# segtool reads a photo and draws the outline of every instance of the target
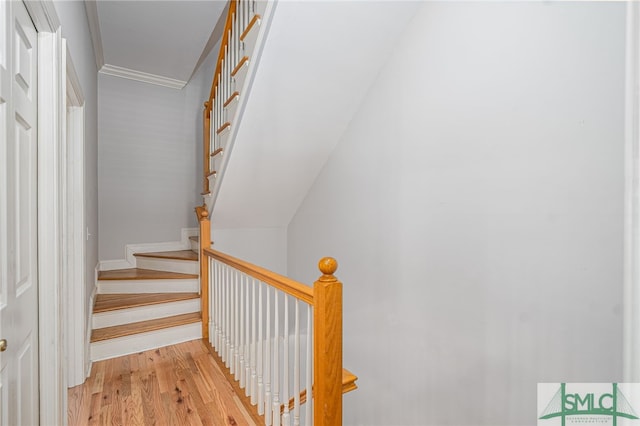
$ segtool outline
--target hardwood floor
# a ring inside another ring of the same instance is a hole
[[[209,425],[215,426],[230,425],[255,425],[220,369],[214,361],[203,341],[196,340],[188,342],[94,363],[91,375],[84,384],[68,390],[68,415],[69,425]]]

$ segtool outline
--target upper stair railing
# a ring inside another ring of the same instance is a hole
[[[246,96],[248,88],[245,84],[249,71],[249,67],[257,55],[261,22],[265,14],[270,13],[273,2],[252,0],[231,0],[223,33],[216,67],[208,100],[204,103],[203,120],[203,197],[210,212],[215,198],[216,182],[220,180],[225,164],[223,160],[225,152],[229,151],[235,123],[241,102]]]
[[[260,22],[270,19],[274,1],[230,0],[227,16],[211,90],[203,112],[203,189],[204,205],[196,208],[200,229],[200,277],[203,337],[209,344],[212,353],[256,423],[270,425],[299,425],[334,426],[342,424],[342,394],[355,389],[357,377],[342,368],[342,285],[334,275],[338,264],[331,258],[323,258],[319,265],[322,275],[311,287],[212,249],[210,217],[243,106],[265,31]]]

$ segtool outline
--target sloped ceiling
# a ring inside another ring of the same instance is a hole
[[[215,204],[212,218],[216,229],[282,227],[287,226],[362,102],[407,24],[420,6],[420,2],[388,1],[279,1],[275,11],[238,132]]]
[[[217,40],[214,29],[225,11],[226,2],[221,0],[197,1],[115,1],[105,0],[91,1],[85,2],[90,24],[98,68],[103,73],[179,88],[188,82],[201,58],[207,55]]]

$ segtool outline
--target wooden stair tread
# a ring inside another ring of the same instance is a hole
[[[343,394],[357,389],[356,381],[358,377],[348,370],[343,367],[342,376],[342,386]]]
[[[356,376],[347,369],[343,368],[342,373],[342,394],[344,394],[354,390],[358,388],[355,383],[358,377]],[[307,400],[307,393],[305,389],[300,394],[300,405],[305,404]],[[289,411],[293,410],[295,405],[295,401],[293,397],[289,401]],[[284,412],[285,404],[281,404],[280,409],[281,414]]]
[[[130,308],[144,306],[194,299],[200,298],[198,293],[147,293],[137,294],[97,294],[93,313],[98,313]]]
[[[201,321],[201,312],[196,312],[145,321],[138,322],[103,328],[93,330],[91,337],[91,342],[101,341],[121,337],[147,332],[194,323]]]
[[[198,278],[198,274],[189,274],[170,272],[136,268],[128,268],[130,269],[125,269],[106,271],[99,271],[98,276],[98,280],[145,280],[168,279],[191,279]]]
[[[198,254],[193,252],[192,250],[180,250],[178,251],[150,252],[148,253],[135,253],[134,256],[138,257],[155,258],[164,259],[179,260],[198,261]]]

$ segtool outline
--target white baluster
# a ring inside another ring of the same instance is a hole
[[[239,335],[239,367],[240,373],[239,380],[239,384],[241,388],[246,388],[245,375],[245,347],[246,349],[245,335],[245,277],[243,273],[241,276],[240,286],[239,290],[240,294],[239,300],[240,306],[240,317],[239,326],[240,330]]]
[[[225,48],[225,52],[226,64],[224,78],[224,89],[223,104],[228,98],[228,82],[231,70],[231,60],[229,56],[229,46],[230,30],[227,34],[227,44]],[[228,117],[225,115],[225,121],[228,121]]]
[[[264,396],[263,373],[263,308],[263,299],[262,295],[263,291],[263,285],[260,281],[259,285],[258,298],[258,343],[257,376],[258,398],[257,404],[258,410],[258,414],[260,415],[264,414]]]
[[[299,300],[295,299],[294,326],[294,384],[293,382],[294,390],[294,426],[300,426],[300,369],[301,364],[300,359],[300,329]]]
[[[236,11],[232,19],[232,65],[234,69],[237,64],[237,40],[238,38],[237,27],[238,29],[236,20],[237,16],[238,16]],[[233,87],[230,92],[233,93]]]
[[[217,330],[216,343],[215,347],[218,354],[220,355],[220,344],[222,331],[221,324],[221,291],[222,281],[221,283],[222,275],[222,264],[218,263],[216,282],[216,299],[216,326]]]
[[[234,379],[237,380],[237,364],[238,360],[237,347],[237,323],[238,307],[237,301],[238,279],[239,271],[233,269],[233,275],[231,293],[231,308],[230,312],[231,318],[231,364],[230,373],[234,375]]]
[[[215,129],[216,135],[221,123],[221,111],[220,104],[222,96],[222,72],[224,65],[224,58],[221,62],[221,66],[220,71],[218,75],[218,84],[216,88],[216,124]],[[220,138],[218,134],[217,136],[220,141]]]
[[[209,299],[208,303],[209,309],[209,323],[208,327],[209,331],[209,342],[212,346],[215,340],[214,319],[213,313],[214,301],[214,290],[215,276],[216,266],[215,261],[211,258],[207,258],[209,263],[209,281],[208,285],[209,293]]]
[[[280,426],[280,411],[279,388],[279,382],[280,378],[279,373],[279,302],[279,293],[277,289],[274,289],[274,340],[273,357],[274,357],[273,364],[273,399],[272,403],[273,411],[273,426]]]
[[[214,337],[212,345],[217,352],[219,327],[218,316],[218,298],[219,276],[219,266],[218,262],[214,260],[215,267],[214,272],[214,287],[212,292],[213,296],[212,316],[214,317]]]
[[[257,325],[256,315],[257,311],[256,302],[256,280],[252,279],[252,291],[251,328],[252,326],[251,335],[251,360],[250,364],[251,374],[251,388],[250,393],[252,406],[257,404],[257,376],[256,367],[257,333],[256,329]]]
[[[225,356],[226,339],[225,304],[225,298],[226,276],[226,272],[227,268],[226,265],[221,265],[222,267],[220,273],[221,277],[220,286],[220,336],[219,355],[224,362]]]
[[[232,328],[231,329],[231,338],[232,342],[231,351],[232,355],[231,360],[231,374],[237,374],[237,321],[236,323],[237,315],[237,281],[239,272],[234,269],[234,274],[232,282],[231,297],[231,305],[232,307],[230,311]]]
[[[239,14],[238,12],[239,20],[239,24],[238,29],[239,31],[238,36],[238,40],[245,28],[245,14],[244,12],[245,2],[241,0],[239,0],[238,2],[238,6]]]
[[[313,424],[312,409],[313,405],[312,390],[312,370],[313,366],[312,361],[312,320],[311,311],[312,307],[309,305],[307,308],[307,335],[306,350],[307,350],[306,357],[306,388],[307,402],[305,408],[306,425],[310,426]]]
[[[266,357],[264,378],[265,382],[265,426],[271,426],[271,352],[271,309],[270,290],[270,286],[266,286],[266,298],[267,302],[266,307],[267,312],[266,317],[266,337],[265,342],[266,346],[265,353]]]
[[[232,269],[227,267],[227,272],[225,290],[225,325],[226,323],[225,332],[225,366],[230,369],[231,363],[231,317],[230,313],[231,301],[231,294],[230,296],[231,289]]]
[[[284,411],[282,417],[282,424],[286,426],[290,426],[289,403],[289,368],[290,370],[289,361],[289,297],[285,293],[284,300],[284,321],[283,364],[283,395],[282,399],[284,404]]]
[[[250,364],[251,348],[250,321],[250,278],[248,275],[246,278],[245,295],[245,349],[244,353],[245,365],[245,396],[249,397],[251,393],[251,382],[250,384],[251,376]]]

